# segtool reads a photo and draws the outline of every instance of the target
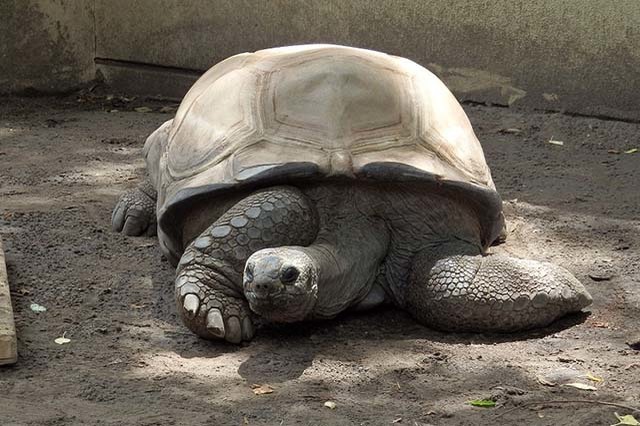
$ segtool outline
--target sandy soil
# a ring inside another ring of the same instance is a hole
[[[110,231],[110,212],[120,192],[134,184],[143,167],[141,150],[145,137],[172,114],[157,112],[163,103],[82,97],[80,102],[73,98],[0,99],[0,235],[4,239],[19,339],[19,364],[0,370],[0,423],[4,425],[128,424],[145,425],[381,425],[388,424],[425,425],[610,425],[617,422],[613,412],[630,415],[632,410],[598,403],[607,402],[640,408],[640,352],[628,344],[638,339],[640,314],[640,153],[623,153],[640,145],[640,128],[637,124],[469,105],[465,106],[483,145],[498,188],[504,199],[509,228],[508,242],[492,251],[559,263],[573,272],[590,289],[595,301],[588,314],[568,318],[547,329],[506,336],[439,333],[420,326],[404,313],[390,309],[340,317],[332,321],[262,329],[253,343],[239,347],[202,341],[181,325],[176,317],[172,291],[173,269],[162,259],[154,238],[128,238]],[[568,371],[583,375],[573,380],[593,386],[596,390],[543,385],[539,378]],[[467,402],[485,397],[497,401],[494,408],[475,408]],[[271,385],[272,394],[254,395],[251,384]],[[47,307],[41,314],[30,310],[32,302]],[[148,105],[154,112],[141,113],[132,108]],[[71,340],[63,346],[53,341],[63,335]],[[335,410],[324,406],[325,401],[335,401]],[[563,141],[563,145],[548,144],[549,139]],[[587,380],[587,372],[603,381]]]

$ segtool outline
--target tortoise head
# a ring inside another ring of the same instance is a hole
[[[306,253],[302,247],[280,247],[260,250],[252,255],[246,262],[243,281],[244,294],[249,303],[251,310],[268,320],[276,322],[294,322],[306,319],[313,309],[317,300],[318,284],[318,267],[314,260]]]

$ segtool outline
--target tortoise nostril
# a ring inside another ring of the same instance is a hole
[[[261,282],[263,283],[255,283],[254,286],[254,291],[262,295],[267,294],[269,293],[272,287],[269,283]]]

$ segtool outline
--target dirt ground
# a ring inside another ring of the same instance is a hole
[[[341,316],[333,321],[262,328],[253,342],[239,347],[200,340],[178,322],[173,301],[172,267],[162,258],[154,238],[129,238],[110,231],[110,214],[120,192],[133,185],[143,168],[141,149],[146,136],[174,113],[161,102],[73,95],[65,98],[0,99],[0,236],[4,239],[19,342],[19,364],[0,370],[0,425],[130,424],[141,425],[484,425],[611,425],[617,422],[614,412],[632,415],[632,407],[640,408],[640,351],[632,347],[640,332],[640,153],[624,153],[640,145],[639,124],[472,105],[465,106],[482,143],[498,189],[503,196],[509,227],[508,242],[491,251],[555,262],[569,269],[588,287],[595,301],[586,314],[567,318],[546,329],[515,335],[448,334],[423,328],[402,312],[391,309]],[[573,380],[596,388],[592,390],[540,383],[568,371],[578,376]],[[494,408],[473,407],[468,402],[477,399],[494,399]],[[250,385],[270,385],[274,393],[255,395]],[[71,342],[59,346],[53,340],[64,335]],[[31,303],[45,306],[47,312],[33,312]],[[153,112],[135,111],[145,105]],[[335,410],[323,405],[333,400]]]

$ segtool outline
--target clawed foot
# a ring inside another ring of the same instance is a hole
[[[511,332],[546,326],[564,315],[581,310],[592,302],[591,296],[582,284],[566,269],[550,263],[495,255],[485,257],[464,255],[444,256],[434,262],[434,257],[429,251],[414,261],[411,282],[408,292],[408,309],[419,321],[439,329],[450,331],[493,332]]]
[[[245,297],[243,285],[243,276],[247,260],[254,252],[270,247],[297,245],[306,246],[312,243],[317,233],[317,215],[310,202],[298,189],[291,187],[276,187],[257,192],[240,201],[228,210],[187,246],[178,264],[176,281],[176,295],[177,307],[186,326],[203,338],[213,340],[221,339],[234,343],[251,340],[254,335],[254,316]],[[286,304],[280,297],[279,301],[284,308]]]
[[[254,335],[254,329],[251,317],[251,312],[247,303],[243,298],[213,289],[202,283],[203,274],[194,270],[181,271],[176,281],[176,297],[179,310],[186,326],[201,337],[210,340],[222,339],[232,343],[238,343],[251,340]]]
[[[156,234],[156,219],[155,208],[156,210],[155,190],[145,191],[142,185],[141,187],[125,192],[120,198],[112,214],[112,227],[114,231],[123,233],[129,236],[137,236],[141,235],[152,236]],[[151,195],[147,193],[153,191]]]

